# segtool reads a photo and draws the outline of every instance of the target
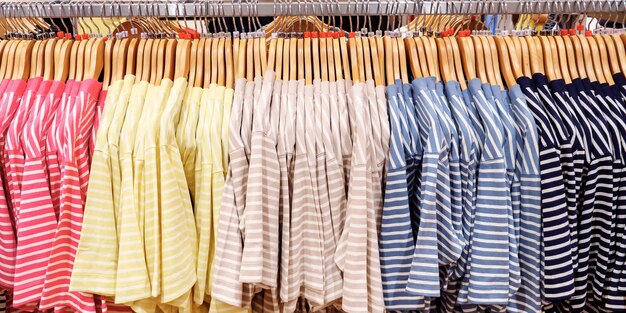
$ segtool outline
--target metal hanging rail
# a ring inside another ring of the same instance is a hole
[[[0,3],[0,17],[48,17],[52,18],[71,17],[124,17],[135,16],[178,17],[205,16],[209,17],[270,16],[290,15],[347,16],[401,15],[414,14],[515,14],[538,13],[573,14],[580,13],[626,13],[626,0],[424,0],[409,1],[405,0],[358,1],[301,1],[279,0],[271,2],[262,2],[251,0],[235,2],[197,0],[199,1],[134,1],[122,0],[86,1],[82,0],[70,1],[27,1],[22,2],[12,1]]]

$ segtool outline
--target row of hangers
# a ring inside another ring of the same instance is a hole
[[[203,26],[199,32],[192,30],[188,23],[147,17],[129,19],[126,27],[114,24],[111,18],[107,36],[97,35],[100,30],[93,20],[82,18],[75,27],[81,35],[49,34],[50,26],[41,19],[6,17],[0,24],[7,34],[40,33],[36,36],[10,36],[13,40],[0,40],[0,79],[26,79],[33,77],[62,81],[102,78],[104,88],[128,74],[135,75],[137,81],[147,81],[158,86],[163,79],[186,78],[191,86],[207,88],[211,83],[231,87],[236,78],[244,77],[251,80],[269,70],[275,71],[278,79],[304,79],[307,85],[314,80],[331,81],[346,79],[358,82],[373,80],[378,87],[399,80],[408,83],[411,78],[433,76],[442,81],[457,80],[464,89],[467,81],[477,77],[501,88],[513,86],[517,77],[543,73],[550,79],[563,79],[567,82],[580,77],[587,77],[595,81],[613,83],[613,74],[626,71],[626,33],[586,32],[581,18],[576,30],[537,32],[531,29],[531,19],[522,20],[519,31],[512,29],[493,36],[484,31],[469,32],[469,27],[482,26],[476,16],[466,15],[417,15],[399,31],[374,32],[363,30],[346,34],[335,26],[332,17],[322,20],[312,16],[279,16],[261,31],[246,33],[224,32],[225,18],[212,19],[220,29],[212,34]],[[209,25],[209,18],[193,19],[194,25]],[[257,17],[248,17],[248,22],[262,29]]]

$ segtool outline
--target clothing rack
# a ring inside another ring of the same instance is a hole
[[[3,2],[0,6],[0,17],[47,17],[51,18],[74,17],[112,17],[127,16],[178,17],[209,16],[213,17],[282,16],[316,15],[321,16],[363,16],[425,14],[517,14],[540,13],[566,14],[583,13],[617,13],[626,11],[626,0],[531,0],[527,1],[511,0],[459,0],[391,1],[387,0],[379,1],[275,1],[271,2],[247,1],[232,2],[216,1],[156,1],[150,2],[128,1],[115,1],[107,0],[94,2],[80,1],[53,1]]]

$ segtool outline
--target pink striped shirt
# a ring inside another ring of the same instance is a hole
[[[20,185],[24,160],[24,155],[20,140],[22,130],[30,113],[31,108],[36,101],[36,96],[38,93],[42,79],[42,77],[29,79],[21,100],[14,117],[11,121],[6,133],[6,140],[4,148],[4,169],[10,194],[11,203],[16,221],[19,214],[19,209]]]
[[[60,102],[62,93],[66,84],[56,81],[51,84],[42,105],[34,107],[24,129],[22,144],[25,154],[25,159],[20,210],[20,222],[17,231],[18,242],[17,247],[16,269],[18,273],[25,273],[19,278],[20,286],[15,291],[15,297],[20,301],[15,303],[18,306],[37,302],[41,296],[45,275],[52,246],[57,222],[52,204],[47,178],[44,155],[46,136],[54,118],[55,112]]]
[[[0,152],[4,150],[5,139],[7,130],[20,104],[20,99],[26,87],[26,82],[19,80],[13,80],[9,82],[3,82],[0,88],[4,88],[0,102]],[[0,261],[0,286],[7,288],[13,288],[15,252],[15,239],[8,238],[6,245],[9,249],[2,252],[3,261]],[[8,193],[3,189],[0,193],[0,213],[15,213],[9,208],[10,204],[6,196]],[[4,170],[0,169],[2,172],[0,176],[0,185],[4,189],[6,177]],[[7,237],[10,237],[9,230],[10,225],[4,224],[5,217],[0,223],[3,228],[7,226]],[[4,154],[0,153],[0,159]],[[3,164],[5,160],[0,160]],[[9,214],[9,224],[11,219]]]
[[[86,185],[81,187],[81,181],[87,181],[80,178],[80,171],[88,167],[88,142],[91,137],[91,126],[96,110],[96,105],[101,84],[95,80],[87,80],[81,83],[75,99],[70,99],[66,108],[68,112],[63,122],[59,127],[63,127],[63,131],[59,131],[59,137],[66,139],[57,143],[63,143],[60,155],[61,173],[61,192],[60,215],[52,252],[49,263],[40,305],[40,309],[57,308],[61,306],[67,307],[79,312],[96,312],[94,299],[93,295],[80,292],[69,292],[69,284],[75,256],[79,241],[82,224]]]
[[[60,165],[60,158],[59,151],[62,147],[64,142],[63,129],[64,122],[70,112],[69,107],[74,98],[74,93],[78,91],[80,83],[70,80],[67,82],[61,98],[61,102],[58,106],[53,120],[46,137],[46,148],[45,152],[50,192],[55,213],[58,219],[59,215],[60,201],[61,178]]]

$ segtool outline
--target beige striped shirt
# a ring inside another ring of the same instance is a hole
[[[246,194],[246,203],[243,217],[244,221],[244,240],[240,278],[241,282],[257,284],[264,288],[276,287],[278,270],[279,232],[278,226],[279,216],[278,212],[280,177],[280,168],[276,151],[276,142],[275,131],[271,130],[272,111],[270,105],[273,90],[274,72],[269,71],[265,74],[259,98],[255,100],[253,113],[254,117],[253,123],[250,162]]]
[[[211,312],[219,312],[217,302],[226,303],[236,307],[249,306],[252,298],[252,289],[250,285],[241,283],[239,279],[239,271],[241,267],[241,260],[243,239],[240,227],[245,201],[245,180],[247,180],[248,164],[244,145],[242,124],[246,121],[252,121],[252,105],[255,82],[247,82],[242,78],[235,81],[235,91],[230,120],[229,145],[229,151],[230,163],[224,189],[218,231],[213,269]]]

